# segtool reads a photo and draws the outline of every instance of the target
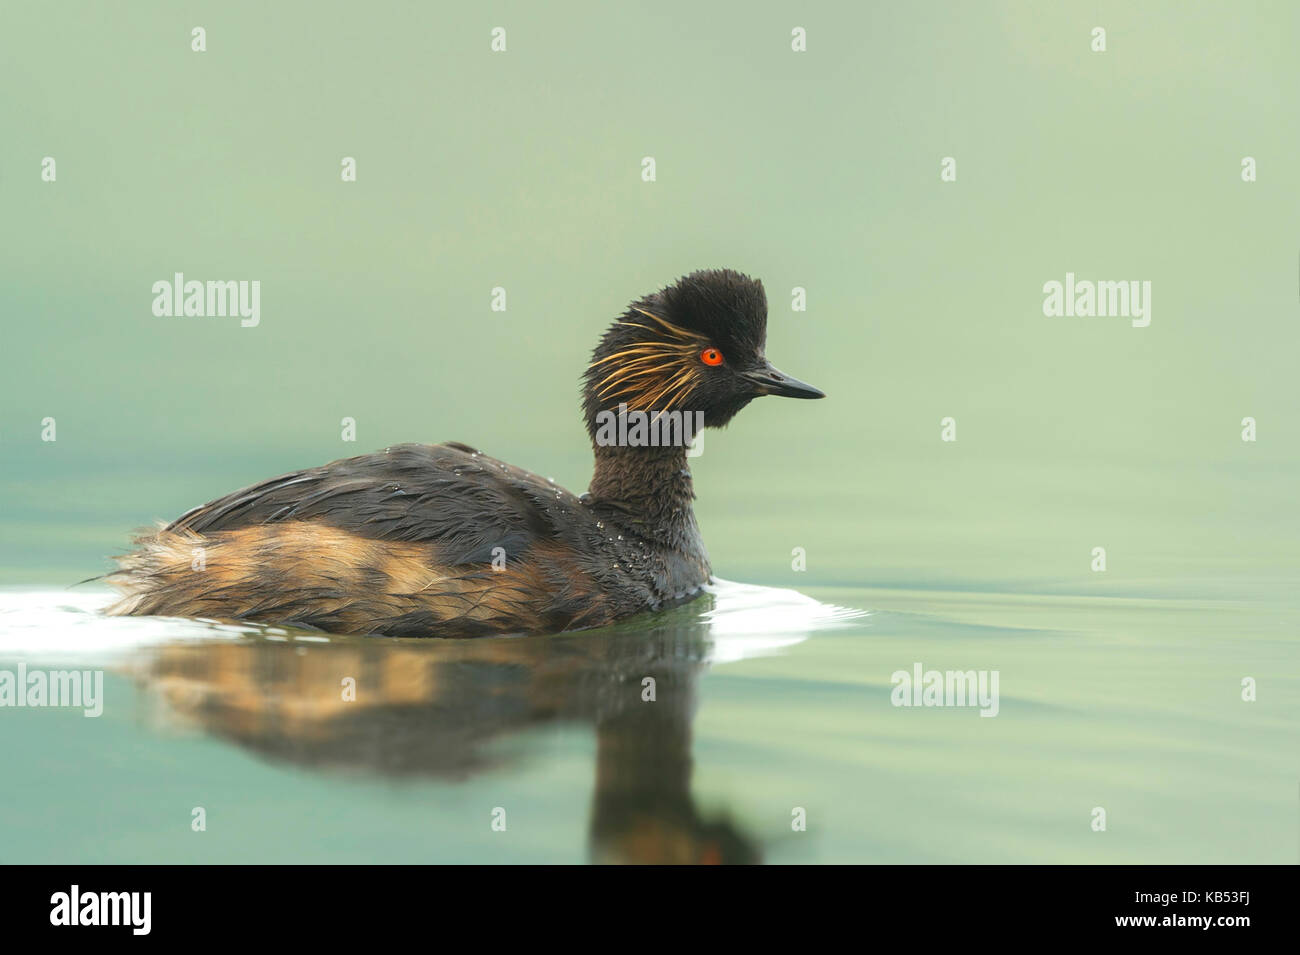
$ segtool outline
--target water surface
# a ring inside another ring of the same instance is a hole
[[[104,715],[90,720],[73,708],[0,711],[6,763],[16,768],[0,795],[5,862],[455,862],[459,861],[1294,862],[1296,857],[1294,678],[1266,681],[1274,706],[1244,704],[1229,674],[1294,672],[1293,635],[1267,614],[1201,601],[826,588],[813,597],[786,590],[721,582],[697,602],[605,630],[574,634],[455,641],[342,638],[283,629],[176,620],[100,617],[104,592],[15,590],[4,592],[0,668],[104,669]],[[995,719],[973,709],[892,707],[890,675],[917,662],[937,669],[997,668],[1001,702]],[[1096,805],[1108,811],[1107,832],[1089,828]],[[207,832],[191,832],[192,809],[206,810]],[[345,678],[356,680],[355,701],[341,698]],[[643,700],[647,678],[654,680],[655,700]],[[491,828],[503,808],[506,831]],[[801,810],[808,828],[791,827]]]

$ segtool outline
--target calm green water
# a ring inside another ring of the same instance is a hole
[[[1298,8],[1277,4],[821,4],[806,14],[779,3],[505,4],[488,18],[474,7],[392,3],[362,16],[313,4],[232,2],[205,14],[151,2],[0,10],[0,323],[0,675],[17,667],[103,669],[105,711],[0,707],[0,861],[578,861],[590,858],[813,861],[1284,862],[1300,861],[1300,546],[1295,177]],[[581,491],[590,475],[576,383],[598,333],[633,298],[694,269],[723,265],[762,277],[771,299],[768,357],[829,393],[826,402],[756,401],[694,461],[701,528],[723,585],[698,603],[606,632],[456,643],[324,641],[181,621],[102,619],[94,583],[133,530],[258,479],[406,440],[462,440]],[[194,279],[261,281],[261,320],[155,317],[152,284],[179,271]],[[1151,322],[1043,315],[1044,283],[1079,278],[1152,282]],[[891,705],[891,673],[922,669],[998,672],[999,711]],[[490,28],[508,28],[508,52],[490,52]],[[190,51],[190,29],[207,28],[207,53]],[[1088,49],[1097,24],[1109,29],[1106,53]],[[790,51],[793,26],[808,29],[807,52]],[[339,181],[346,156],[357,158],[357,182]],[[957,181],[940,181],[942,158],[956,158]]]
[[[0,797],[5,862],[580,861],[587,858],[914,862],[1296,862],[1294,630],[1265,614],[1198,599],[1079,598],[1000,594],[819,591],[828,600],[870,599],[889,608],[850,622],[790,592],[723,585],[701,604],[606,633],[454,643],[301,639],[275,632],[246,636],[186,622],[98,620],[92,597],[7,593],[5,619],[47,650],[21,655],[7,635],[3,659],[26,656],[30,667],[105,666],[104,714],[92,720],[73,710],[13,710],[4,714],[6,760],[15,770]],[[916,661],[939,668],[997,667],[1001,677],[1000,710],[991,720],[970,709],[902,709],[889,705],[889,674]],[[1242,704],[1234,684],[1236,673],[1260,674],[1262,702]],[[340,702],[340,678],[358,680],[357,701]],[[1107,809],[1107,832],[1088,828],[1095,805]],[[207,832],[189,830],[195,806],[207,810]],[[641,680],[656,679],[657,701],[641,701]],[[807,810],[807,831],[790,830],[795,806]],[[490,828],[497,807],[506,810],[506,831]]]
[[[941,520],[873,521],[843,513],[830,486],[796,506],[849,541],[804,572],[774,570],[782,524],[775,491],[738,485],[708,523],[720,571],[799,588],[725,583],[696,603],[602,632],[456,642],[328,639],[312,634],[246,631],[198,622],[100,617],[101,590],[12,589],[0,595],[0,669],[93,667],[105,670],[103,716],[88,720],[76,709],[0,709],[0,748],[13,771],[0,796],[4,861],[580,861],[588,858],[880,862],[1297,862],[1297,714],[1300,708],[1294,589],[1251,555],[1275,530],[1241,518],[1233,556],[1161,552],[1159,511],[1124,515],[1139,567],[1090,572],[1087,550],[1073,579],[1048,574],[1049,554],[1015,554],[1026,542],[990,537],[985,562],[1026,568],[1016,584],[937,577],[889,587],[834,582],[836,577],[869,576],[861,526],[871,526],[871,546],[897,553],[950,547],[954,531]],[[891,706],[891,675],[919,663],[926,669],[998,671],[1000,706],[992,719],[974,709]],[[1242,677],[1258,681],[1258,701],[1241,700]],[[205,833],[189,829],[195,806],[208,814]],[[357,680],[356,701],[342,701],[341,680]],[[1090,829],[1094,808],[1106,809],[1106,832]],[[641,700],[644,678],[656,680],[656,701]],[[792,831],[792,812],[806,811],[807,830]],[[496,809],[505,809],[506,831],[491,828]]]

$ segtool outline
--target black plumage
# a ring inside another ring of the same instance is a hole
[[[506,555],[522,555],[534,540],[557,535],[580,505],[576,497],[537,476],[487,456],[467,445],[452,442],[439,445],[405,444],[270,479],[195,508],[171,523],[167,530],[185,530],[201,534],[280,522],[317,520],[344,531],[379,540],[439,543],[444,558],[453,565],[491,562],[493,548],[501,547]]]
[[[704,426],[721,426],[759,394],[822,397],[820,392],[773,369],[763,354],[767,313],[762,284],[732,271],[696,272],[657,294],[640,299],[604,334],[586,374],[583,403],[596,460],[590,491],[580,498],[546,480],[460,444],[403,445],[266,480],[193,509],[158,532],[141,538],[109,578],[125,594],[110,612],[209,617],[311,626],[328,631],[413,636],[471,636],[503,632],[567,630],[595,626],[690,598],[709,580],[710,567],[691,506],[694,495],[684,443],[647,447],[605,441],[597,422],[631,411],[656,421],[670,412],[699,415]]]

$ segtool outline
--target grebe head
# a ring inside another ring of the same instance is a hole
[[[754,398],[768,394],[798,398],[823,398],[821,390],[778,371],[765,357],[767,303],[762,283],[732,270],[706,270],[693,273],[661,291],[638,300],[605,333],[585,374],[584,410],[589,429],[595,435],[600,412],[618,413],[622,405],[630,412],[657,413],[675,411],[701,415],[705,427],[722,427]]]

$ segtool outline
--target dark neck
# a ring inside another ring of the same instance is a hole
[[[633,447],[596,445],[594,474],[588,492],[591,506],[607,512],[614,521],[646,538],[674,547],[683,547],[698,536],[691,503],[694,498],[693,484],[684,447]]]

